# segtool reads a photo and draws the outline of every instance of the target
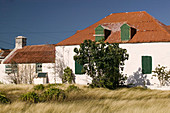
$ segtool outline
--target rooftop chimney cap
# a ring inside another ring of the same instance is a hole
[[[16,37],[17,39],[22,38],[27,38],[23,36],[18,36]]]

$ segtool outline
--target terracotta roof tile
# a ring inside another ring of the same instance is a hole
[[[30,46],[26,46],[21,49],[16,50],[8,59],[6,59],[4,63],[7,64],[5,63],[10,63],[14,61],[14,62],[19,63],[54,63],[55,61],[55,45],[34,45]]]
[[[77,45],[81,44],[84,40],[89,39],[94,41],[95,40],[95,36],[93,36],[95,32],[95,28],[99,25],[106,24],[111,23],[109,24],[127,23],[134,27],[138,30],[137,31],[133,38],[130,40],[125,43],[151,42],[159,42],[170,41],[170,37],[169,33],[170,31],[170,27],[165,25],[144,11],[140,11],[140,12],[119,13],[115,13],[110,15],[106,17],[94,24],[76,33],[72,36],[56,44],[56,46],[69,45]],[[111,34],[107,39],[106,41],[110,43],[124,43],[126,42],[122,42],[121,39],[120,35],[120,31],[113,32],[113,30],[112,29]]]
[[[4,59],[12,50],[10,49],[1,49],[0,52],[0,58]]]

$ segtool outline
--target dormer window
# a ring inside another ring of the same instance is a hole
[[[131,27],[127,24],[123,24],[120,28],[121,28],[121,41],[127,41],[133,38],[133,37],[136,33],[136,29]]]
[[[95,37],[95,41],[106,40],[111,33],[111,31],[103,28],[100,24],[99,26],[95,28],[95,36],[94,34]]]

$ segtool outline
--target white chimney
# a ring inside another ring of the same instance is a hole
[[[16,49],[20,49],[25,46],[26,46],[26,42],[27,38],[23,36],[18,36],[17,38],[16,36],[15,47]]]

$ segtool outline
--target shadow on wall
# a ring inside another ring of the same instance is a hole
[[[132,74],[134,75],[129,76],[127,80],[127,84],[133,84],[135,86],[141,86],[150,85],[150,82],[148,78],[147,80],[147,75],[142,74],[142,69],[140,68],[139,67],[137,71]]]

